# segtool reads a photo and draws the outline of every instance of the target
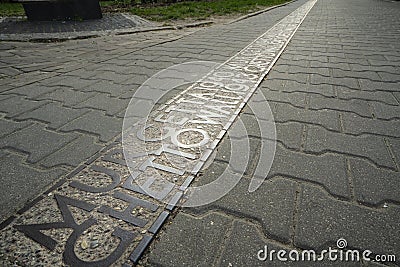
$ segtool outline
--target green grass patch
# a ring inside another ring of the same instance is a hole
[[[0,16],[22,16],[25,14],[24,11],[22,4],[18,3],[0,3]]]
[[[99,2],[104,12],[124,12],[129,11],[134,14],[156,21],[170,21],[190,18],[193,19],[205,19],[211,16],[218,16],[232,14],[244,14],[270,6],[281,4],[290,0],[208,0],[192,1],[173,3],[168,3],[167,0],[153,0],[156,4],[148,4],[149,0],[108,0]],[[18,3],[0,3],[0,16],[21,16],[25,15],[22,4]]]
[[[218,16],[232,14],[243,14],[262,9],[263,8],[288,2],[288,0],[217,0],[213,1],[195,1],[175,3],[163,6],[154,6],[134,7],[129,10],[133,13],[151,20],[160,21],[177,20],[189,18],[198,19],[204,19],[213,16]]]

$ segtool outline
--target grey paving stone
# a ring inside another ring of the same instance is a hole
[[[84,91],[89,92],[95,92],[106,93],[113,97],[116,97],[135,89],[137,85],[128,84],[118,83],[115,81],[100,80],[102,81],[97,81],[97,82],[83,88]],[[127,81],[125,80],[124,80],[120,82]],[[129,75],[128,78],[130,77]]]
[[[400,121],[396,120],[387,121],[385,120],[364,118],[359,116],[355,114],[347,113],[342,113],[341,116],[342,116],[343,130],[346,133],[355,134],[359,135],[360,134],[373,134],[389,136],[399,137]]]
[[[30,123],[28,122],[19,122],[11,121],[3,119],[0,119],[0,137],[2,137],[4,136],[12,133],[30,125]]]
[[[57,77],[60,78],[55,82],[49,82],[45,80],[41,83],[45,83],[49,86],[55,86],[66,87],[71,88],[75,90],[85,90],[85,88],[95,83],[96,81],[91,80],[87,79],[84,79],[78,76],[74,76],[71,74],[67,72],[65,75],[61,75]],[[86,71],[81,70],[81,73]]]
[[[66,172],[60,169],[54,169],[47,171],[42,171],[28,166],[22,163],[23,159],[22,157],[12,154],[8,154],[2,158],[2,170],[0,178],[2,184],[1,189],[0,200],[2,204],[0,208],[0,222],[2,222],[6,219],[30,200],[42,193],[46,187],[50,186],[52,182],[53,182]]]
[[[44,129],[43,125],[36,123],[31,126],[22,129],[12,134],[7,136],[0,140],[0,147],[3,148],[15,149],[19,151],[22,151],[28,154],[27,162],[34,163],[39,161],[48,155],[56,151],[77,137],[75,134],[63,134],[57,133]]]
[[[20,96],[14,96],[16,97],[6,99],[0,102],[0,112],[4,112],[6,115],[6,117],[10,117],[8,118],[14,117],[20,114],[37,108],[43,105],[49,103],[45,101],[40,102],[27,100]]]
[[[270,90],[262,84],[260,88],[259,89],[264,95],[266,100],[276,102],[288,103],[298,107],[305,107],[305,104],[306,94],[301,92],[285,93],[287,92],[279,92]]]
[[[32,83],[34,84],[30,84],[26,85],[7,91],[7,93],[16,94],[24,96],[33,99],[43,94],[51,92],[57,89],[56,87],[50,87],[42,85],[38,83]]]
[[[215,159],[225,163],[224,168],[228,166],[225,164],[229,163],[234,170],[238,171],[235,167],[237,162],[243,160],[243,155],[237,154],[232,155],[230,139],[225,137],[218,146],[216,155]],[[260,140],[255,138],[248,138],[249,146],[249,159],[248,164],[244,171],[244,175],[251,175],[254,171],[255,165],[257,162],[258,155],[260,150]],[[241,145],[245,145],[246,143],[244,139],[238,142]]]
[[[246,129],[246,132],[248,136],[256,137],[260,137],[260,121],[252,114],[247,114],[243,113],[245,114],[241,114],[239,118],[243,123]]]
[[[400,92],[392,92],[392,93],[397,101],[399,105],[400,103]]]
[[[290,122],[288,123],[276,123],[276,140],[282,143],[288,148],[298,150],[300,150],[301,146],[303,131],[303,127],[301,124],[297,123]]]
[[[276,111],[274,113],[276,123],[277,122],[283,122],[294,121],[304,123],[312,124],[316,124],[324,127],[330,130],[339,131],[339,114],[337,111],[327,110],[313,110],[297,108],[285,103],[277,103],[276,107]]]
[[[352,112],[365,117],[372,117],[371,110],[368,102],[356,99],[349,100],[345,100],[334,98],[328,98],[317,96],[312,95],[310,98],[310,109],[327,109],[348,112]]]
[[[345,238],[349,247],[364,250],[368,249],[377,254],[392,254],[399,255],[399,247],[400,237],[398,234],[400,227],[399,222],[400,217],[399,207],[390,204],[388,208],[378,209],[372,209],[360,206],[347,202],[334,199],[320,189],[312,186],[304,185],[301,193],[298,217],[298,225],[296,228],[295,245],[302,248],[321,247],[327,244],[335,245],[339,238]]]
[[[339,98],[344,99],[358,99],[370,101],[380,101],[385,103],[389,105],[398,105],[398,103],[395,98],[390,92],[380,91],[373,91],[353,90],[345,88],[336,88],[338,95]]]
[[[374,107],[373,108],[375,113],[374,113],[377,118],[389,120],[392,119],[399,119],[400,117],[400,105],[396,106],[387,105],[382,103],[375,102],[370,104]]]
[[[400,140],[397,138],[388,138],[388,142],[390,146],[390,149],[394,155],[395,159],[394,159],[397,163],[398,172],[400,169]]]
[[[104,71],[96,70],[96,76],[88,78],[91,79],[95,78],[97,80],[99,79],[104,80],[111,81],[115,83],[118,83],[126,80],[131,77],[130,76],[129,74],[122,74],[111,71]]]
[[[307,131],[307,137],[305,145],[305,151],[317,153],[323,153],[328,151],[360,157],[368,159],[379,166],[395,169],[394,163],[388,151],[385,143],[382,137],[370,135],[357,136],[348,135],[340,133],[336,133],[328,131],[320,127],[310,126]]]
[[[6,76],[15,76],[23,72],[19,70],[12,67],[3,67],[5,68],[0,68],[0,74],[2,74]]]
[[[368,71],[361,71],[363,72],[356,71],[352,71],[337,69],[332,69],[332,76],[335,78],[356,78],[369,79],[378,81],[380,80],[380,76],[375,72],[373,68]]]
[[[291,261],[289,257],[289,252],[293,249],[276,242],[263,238],[262,230],[257,227],[257,225],[244,221],[237,221],[239,220],[233,222],[233,228],[227,240],[221,257],[217,265],[220,266],[323,266],[343,266],[343,262],[326,261]],[[279,250],[283,250],[287,253],[283,256],[287,261],[277,259],[277,253]],[[346,266],[361,266],[361,263],[350,262],[346,262]],[[265,260],[258,259],[258,256],[265,257],[265,250],[267,254]],[[301,251],[298,251],[300,258],[301,260]],[[269,256],[272,251],[272,261]],[[262,251],[259,256],[260,249]]]
[[[366,79],[358,79],[359,82],[361,90],[372,91],[382,90],[383,91],[397,91],[399,87],[399,82],[385,82],[373,81]]]
[[[356,78],[353,78],[343,77],[339,79],[334,77],[328,77],[317,74],[311,74],[310,77],[310,83],[318,85],[319,84],[328,84],[338,86],[344,86],[349,88],[358,89],[359,87],[358,82]]]
[[[100,141],[105,142],[109,142],[121,132],[122,128],[122,120],[118,118],[110,117],[99,111],[92,111],[63,126],[61,130],[66,132],[75,131],[86,133],[90,133],[99,136]]]
[[[92,97],[96,94],[94,93],[88,93],[79,91],[75,91],[69,88],[62,87],[49,93],[41,95],[41,96],[36,99],[41,100],[52,100],[60,102],[64,105],[67,106],[73,106],[86,100],[91,97]]]
[[[345,157],[340,155],[327,154],[320,156],[311,155],[293,151],[284,148],[278,144],[276,150],[274,160],[268,177],[280,176],[289,177],[322,185],[327,191],[334,195],[344,198],[349,198],[350,194],[346,169]]]
[[[400,203],[400,197],[398,193],[398,189],[400,185],[400,173],[398,172],[391,171],[378,168],[371,164],[363,160],[355,159],[349,159],[352,176],[355,195],[358,201],[370,205],[375,205],[382,204],[386,201]]]
[[[378,72],[379,77],[380,76],[383,81],[388,82],[399,82],[400,80],[399,74],[397,72],[397,74],[385,72]]]
[[[281,73],[273,70],[267,75],[267,79],[275,79],[290,80],[295,81],[299,83],[307,83],[309,75],[305,73]]]
[[[160,235],[160,241],[152,250],[148,260],[151,265],[162,266],[211,266],[215,259],[215,253],[224,239],[225,233],[230,226],[232,219],[217,213],[211,213],[206,216],[199,218],[188,215],[184,213],[180,213],[175,217],[173,221],[169,226],[166,232]]]
[[[394,66],[390,66],[390,61],[384,60],[386,61],[378,60],[374,60],[368,59],[367,64],[361,65],[362,64],[358,64],[350,63],[352,70],[359,71],[364,71],[371,70],[371,69],[375,71],[386,72],[393,73],[397,73],[398,71]]]
[[[76,167],[92,156],[104,146],[95,143],[95,138],[90,136],[86,136],[82,135],[75,140],[65,146],[59,150],[40,161],[40,164],[48,168],[60,165],[66,165]]]
[[[88,110],[79,110],[63,107],[62,107],[60,103],[50,103],[39,108],[22,114],[17,117],[18,120],[34,119],[38,120],[42,122],[48,123],[47,127],[54,129],[58,128],[84,114]]]
[[[221,210],[226,213],[231,214],[237,217],[248,218],[258,221],[261,225],[265,236],[280,240],[283,242],[288,243],[290,239],[291,224],[294,207],[295,196],[297,188],[297,183],[280,177],[277,177],[266,181],[253,193],[248,192],[249,179],[241,179],[237,185],[227,194],[220,199],[208,205],[190,209],[197,213],[207,212],[209,210]],[[198,186],[212,182],[219,177],[221,170],[217,171],[218,166],[212,166],[203,173],[198,182],[195,182],[194,186]],[[262,205],[257,205],[260,203],[265,203]],[[277,219],[280,223],[275,223]]]
[[[129,101],[127,100],[120,99],[111,97],[106,94],[99,93],[94,96],[90,98],[85,101],[74,106],[77,108],[90,108],[105,111],[107,115],[114,115],[116,114],[127,107]]]
[[[318,94],[323,95],[321,96],[331,97],[335,96],[334,90],[332,85],[324,84],[312,85],[314,84],[303,84],[292,81],[286,81],[285,85],[282,91],[291,92],[300,92]]]

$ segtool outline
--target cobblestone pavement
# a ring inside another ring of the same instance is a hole
[[[374,254],[394,254],[400,258],[399,180],[400,144],[399,41],[399,2],[372,0],[331,1],[318,0],[258,90],[264,94],[274,113],[278,143],[274,162],[268,178],[256,192],[248,193],[247,188],[255,166],[250,165],[240,182],[230,193],[216,202],[204,207],[175,210],[139,263],[152,266],[255,266],[267,264],[257,259],[257,252],[266,245],[271,249],[313,249],[320,250],[335,246],[339,238],[346,238],[349,248],[363,250],[370,249]],[[51,264],[53,259],[42,255],[40,246],[36,245],[38,253],[28,251],[21,243],[29,241],[13,225],[33,219],[28,216],[41,214],[40,222],[52,221],[54,214],[39,208],[22,208],[33,199],[50,206],[72,205],[75,219],[81,224],[86,217],[75,210],[92,211],[94,207],[58,196],[55,202],[45,202],[53,198],[54,191],[47,191],[54,183],[59,192],[64,192],[63,177],[70,179],[99,156],[98,151],[111,144],[120,136],[124,114],[130,98],[140,84],[158,71],[175,64],[196,60],[209,60],[222,62],[236,53],[306,1],[301,0],[233,24],[219,25],[207,28],[152,32],[48,44],[0,42],[1,105],[1,128],[0,155],[3,167],[0,217],[4,228],[0,250],[2,264],[13,262],[20,265]],[[226,136],[217,148],[216,160],[195,178],[195,185],[205,184],[215,179],[227,167],[230,151],[229,140]],[[255,163],[259,159],[261,139],[256,117],[246,106],[240,117],[248,130],[252,149],[250,157]],[[100,251],[92,240],[88,246],[80,239],[79,247],[91,246],[89,250],[78,251],[78,257],[91,260],[107,256],[104,251],[114,251],[113,241]],[[64,248],[48,242],[48,247],[56,264]],[[359,263],[327,262],[323,265],[352,266],[381,266],[377,263]],[[56,240],[64,240],[71,232],[58,233],[46,228],[46,233]],[[134,241],[138,246],[149,238]],[[68,215],[64,208],[62,215],[66,222]],[[270,264],[284,265],[276,260]],[[121,232],[113,232],[122,239]],[[150,233],[157,232],[146,227]]]

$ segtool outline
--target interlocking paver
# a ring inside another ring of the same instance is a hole
[[[375,116],[378,118],[387,120],[396,119],[400,119],[400,105],[395,106],[389,105],[382,103],[376,102],[371,104],[373,107]]]
[[[78,136],[75,134],[61,134],[51,131],[44,129],[43,125],[35,123],[36,124],[31,125],[3,138],[0,142],[0,147],[9,149],[14,150],[21,151],[28,154],[27,161],[31,163],[35,163],[64,146]],[[45,142],[42,140],[46,140]]]
[[[372,117],[372,109],[367,101],[356,99],[346,100],[334,98],[329,98],[318,96],[311,95],[310,100],[310,104],[309,102],[310,109],[318,109],[316,110],[327,109],[340,111],[347,112],[351,112],[359,115],[365,117]]]
[[[220,199],[208,205],[201,207],[193,208],[194,211],[202,213],[211,210],[221,210],[237,217],[249,218],[258,221],[261,225],[266,236],[275,238],[287,244],[290,239],[292,214],[295,207],[295,193],[297,189],[297,183],[280,177],[276,177],[263,183],[259,189],[258,193],[252,193],[248,192],[249,181],[246,179],[239,182],[233,190]],[[218,173],[223,171],[224,167],[220,165],[213,167],[205,171],[201,180],[195,186],[209,183],[218,177]],[[283,223],[278,224],[274,223],[275,219]],[[261,207],[256,203],[265,203]]]
[[[390,92],[380,91],[374,91],[352,90],[345,88],[336,87],[337,93],[339,98],[344,99],[357,99],[373,101],[382,102],[389,105],[398,105],[398,102],[397,102],[395,97]]]
[[[64,107],[59,103],[49,103],[49,104],[42,106],[37,109],[30,111],[24,113],[15,118],[21,120],[34,119],[43,122],[48,123],[47,127],[52,129],[56,129],[88,112],[87,110],[78,110]]]
[[[288,103],[293,105],[297,107],[305,107],[306,95],[305,93],[301,92],[285,93],[287,92],[280,92],[269,90],[269,88],[262,85],[261,84],[260,90],[264,95],[266,100],[277,102]]]
[[[335,244],[336,240],[343,237],[347,240],[349,247],[365,250],[368,249],[376,253],[385,254],[392,253],[398,256],[399,250],[398,244],[400,236],[398,235],[399,207],[394,205],[381,209],[372,209],[359,206],[355,204],[333,199],[328,195],[318,188],[310,186],[302,186],[301,199],[299,207],[299,222],[296,233],[295,240],[295,245],[305,248],[315,247],[320,247],[327,243]]]
[[[303,123],[312,124],[316,124],[333,131],[340,131],[339,122],[339,112],[332,110],[317,110],[303,109],[291,106],[292,105],[281,103],[277,103],[276,110],[274,114],[275,121],[280,122],[284,122],[293,121]]]
[[[391,150],[394,155],[394,159],[397,163],[397,167],[399,172],[400,170],[400,143],[399,139],[388,138],[388,142]]]
[[[96,144],[95,141],[96,137],[82,135],[52,154],[40,161],[41,165],[49,168],[61,165],[76,167],[92,156],[102,148],[102,145]]]
[[[111,116],[117,114],[120,110],[125,110],[129,102],[128,100],[123,100],[110,97],[106,94],[99,93],[94,96],[88,99],[87,100],[76,105],[74,107],[78,108],[82,108],[84,109],[89,108],[98,110],[102,110],[106,112],[106,114]]]
[[[30,125],[30,123],[28,122],[17,122],[1,119],[0,120],[0,136],[2,137],[12,133]]]
[[[169,226],[168,233],[164,238],[164,242],[153,251],[149,260],[151,264],[162,266],[212,266],[214,259],[213,255],[218,249],[225,236],[225,233],[230,226],[232,219],[217,213],[211,213],[203,218],[196,219],[189,215],[181,214],[174,218],[174,222]],[[187,237],[178,241],[173,237],[182,235]],[[202,247],[201,251],[198,247]]]
[[[90,112],[63,126],[60,130],[67,132],[76,131],[80,132],[93,134],[98,136],[102,142],[108,142],[110,141],[119,134],[122,128],[122,120],[105,115],[102,111],[91,111]]]
[[[397,189],[399,188],[399,173],[379,168],[363,160],[355,159],[350,159],[349,161],[353,182],[355,194],[358,201],[371,205],[381,205],[386,201],[392,202],[393,201],[399,203],[400,199]]]
[[[350,198],[350,191],[346,169],[345,156],[330,154],[325,154],[321,156],[311,155],[307,155],[303,153],[292,151],[284,148],[278,144],[276,150],[274,160],[268,177],[273,177],[279,175],[286,177],[292,177],[297,179],[311,182],[322,185],[331,194],[345,198]]]
[[[50,92],[42,95],[36,98],[39,100],[52,100],[60,102],[64,105],[66,106],[70,106],[70,107],[82,102],[95,95],[95,93],[87,92],[89,93],[79,91],[75,91],[70,88],[60,88]]]
[[[331,132],[319,127],[311,126],[307,130],[307,139],[305,145],[305,151],[320,153],[328,151],[365,158],[380,166],[394,169],[395,167],[387,147],[382,137],[371,135],[355,136],[339,133]]]
[[[346,133],[354,134],[358,135],[363,134],[372,134],[388,136],[398,137],[399,129],[400,125],[400,121],[396,120],[389,121],[385,120],[376,119],[372,119],[361,117],[355,114],[347,113],[342,113],[341,118],[343,126],[343,131]]]
[[[0,112],[6,113],[6,117],[11,118],[16,116],[20,114],[37,108],[46,104],[48,102],[44,101],[40,101],[42,102],[28,100],[18,96],[8,99],[6,99],[0,102]]]
[[[59,169],[54,169],[46,171],[36,169],[21,163],[22,159],[21,157],[16,155],[7,153],[6,155],[1,158],[2,164],[1,182],[2,180],[0,199],[2,204],[2,208],[0,211],[0,220],[3,221],[9,216],[13,214],[13,210],[21,208],[30,200],[38,196],[48,186],[62,175],[65,174],[65,170]]]

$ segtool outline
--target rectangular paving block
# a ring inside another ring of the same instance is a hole
[[[371,104],[373,108],[375,116],[378,118],[387,120],[396,119],[400,119],[400,105],[392,106],[394,105],[388,105],[383,103],[375,102],[371,103]]]
[[[37,196],[48,186],[66,172],[65,170],[59,169],[54,169],[46,171],[36,169],[23,163],[23,157],[12,154],[8,154],[1,158],[2,162],[2,172],[0,175],[1,183],[3,184],[1,188],[0,200],[2,204],[0,210],[0,222],[2,222],[26,204],[30,200]]]
[[[301,107],[305,107],[306,103],[305,101],[306,97],[306,94],[301,92],[296,92],[290,93],[274,91],[269,90],[269,89],[262,84],[261,84],[259,89],[264,95],[266,100],[276,102],[288,103],[294,105],[292,106]]]
[[[351,112],[359,115],[365,117],[372,117],[372,110],[370,106],[369,102],[357,99],[346,100],[335,98],[329,98],[318,96],[313,95],[310,97],[310,101],[309,105],[310,109],[320,110],[323,109],[333,110],[347,112]]]
[[[40,161],[40,164],[48,168],[60,165],[64,165],[76,167],[77,166],[85,161],[101,149],[103,146],[95,143],[96,138],[92,136],[81,135],[76,139],[59,150]]]
[[[48,103],[47,101],[39,101],[41,102],[28,100],[20,96],[14,96],[16,97],[9,98],[1,101],[0,104],[0,112],[4,112],[6,115],[6,117],[11,118],[16,116],[20,114],[37,108]]]
[[[217,213],[211,213],[206,216],[199,218],[188,215],[184,213],[179,213],[174,219],[171,225],[169,225],[168,230],[160,235],[161,242],[153,249],[148,260],[151,265],[174,266],[211,266],[215,259],[215,253],[219,248],[224,239],[225,233],[230,226],[232,219]]]
[[[399,137],[400,121],[396,120],[386,120],[367,118],[361,117],[355,114],[347,113],[341,113],[341,118],[343,126],[343,131],[346,133],[359,135],[362,134],[370,134],[388,136]]]
[[[231,214],[238,217],[247,218],[259,221],[266,236],[288,243],[290,239],[292,216],[294,209],[295,196],[297,188],[297,182],[280,177],[276,177],[264,181],[260,187],[255,192],[249,192],[249,179],[241,179],[232,190],[216,201],[204,206],[192,208],[196,213],[204,213],[210,210],[222,210],[226,213]],[[222,187],[224,182],[219,177],[224,169],[222,165],[219,166],[212,166],[204,172],[202,176],[198,178],[199,181],[194,183],[194,187],[204,184],[208,184],[218,178],[218,182],[214,182],[215,186],[222,185]],[[275,223],[276,220],[280,222],[279,224]],[[263,206],[258,204],[263,202]]]
[[[393,153],[394,157],[395,162],[396,160],[397,165],[397,169],[399,172],[400,168],[400,142],[398,138],[388,138],[387,140],[389,144],[390,150]]]
[[[315,85],[322,84],[327,84],[337,86],[342,86],[355,89],[358,89],[359,87],[358,83],[356,78],[351,78],[345,77],[337,78],[329,76],[330,77],[320,75],[318,74],[310,74],[310,83]]]
[[[383,91],[388,91],[392,92],[393,91],[397,91],[399,87],[400,82],[388,82],[376,81],[372,81],[368,79],[358,79],[360,86],[361,90],[372,91],[382,90]]]
[[[316,124],[333,131],[340,131],[339,124],[339,112],[331,110],[314,110],[297,108],[285,103],[277,103],[276,108],[276,112],[274,112],[275,122],[288,122],[293,121],[303,123],[312,124]]]
[[[134,86],[131,84],[123,82],[127,80],[118,82],[114,81],[102,80],[100,80],[93,83],[81,89],[85,92],[97,93],[101,93],[108,94],[113,97],[116,97],[121,95],[133,89]],[[128,79],[132,77],[128,76]]]
[[[2,137],[13,133],[14,132],[19,130],[30,125],[32,123],[26,122],[17,122],[9,120],[1,119],[0,120],[0,137]]]
[[[59,103],[49,103],[49,104],[42,106],[37,109],[27,112],[23,113],[16,118],[19,120],[23,120],[32,119],[40,121],[48,124],[46,127],[53,129],[56,129],[69,122],[89,111],[86,110],[81,110],[64,107]]]
[[[62,87],[59,88],[53,91],[42,95],[36,98],[39,100],[51,100],[60,102],[64,105],[70,107],[82,102],[95,95],[94,93],[89,93],[78,91],[72,90],[72,88]]]
[[[39,96],[43,94],[51,92],[57,89],[56,87],[50,87],[43,85],[39,83],[33,83],[31,84],[25,85],[8,91],[5,93],[11,94],[15,94],[24,96],[31,99],[34,99]]]
[[[65,132],[76,131],[80,132],[93,134],[99,136],[100,141],[104,142],[108,142],[121,133],[122,129],[122,120],[118,118],[112,117],[106,115],[102,112],[98,111],[90,111],[90,112],[67,124],[63,126],[60,130]]]
[[[327,259],[321,261],[313,260],[312,256],[308,260],[308,255],[304,254],[305,261],[302,260],[302,251],[298,250],[299,260],[296,259],[296,253],[293,253],[294,248],[264,237],[258,224],[246,221],[237,220],[233,222],[233,227],[227,239],[226,246],[223,247],[222,255],[217,264],[217,266],[275,266],[279,267],[282,266],[313,266],[317,267],[324,266],[343,266],[343,262],[337,261],[330,261]],[[346,266],[363,266],[358,262],[345,262]],[[278,258],[278,251],[284,251],[285,253],[281,252]],[[319,256],[317,251],[316,255]]]
[[[58,133],[51,131],[45,129],[44,125],[38,124],[36,123],[31,126],[22,129],[16,132],[1,139],[0,144],[0,148],[6,148],[14,150],[21,151],[28,154],[27,162],[34,163],[39,161],[50,154],[58,150],[63,147],[77,137],[77,135],[69,133],[68,134]]]
[[[351,155],[357,157],[365,158],[379,166],[395,169],[394,163],[390,155],[386,145],[382,137],[373,135],[354,136],[341,133],[330,132],[320,127],[314,126],[310,126],[307,131],[307,137],[305,145],[305,151],[309,152],[318,153],[331,152]]]
[[[286,149],[278,144],[276,150],[273,163],[270,171],[268,177],[282,176],[285,177],[292,177],[299,180],[315,183],[321,185],[329,192],[334,195],[344,198],[350,198],[349,184],[346,169],[345,157],[341,155],[325,154],[320,156],[307,154]]]
[[[370,101],[376,101],[383,102],[389,105],[398,105],[398,103],[395,98],[391,92],[383,91],[372,91],[358,90],[354,90],[342,87],[336,87],[337,94],[340,99],[358,99]]]
[[[398,193],[398,189],[400,186],[400,173],[397,171],[391,171],[379,168],[371,164],[364,160],[354,159],[349,159],[350,168],[352,175],[354,190],[357,201],[370,205],[383,205],[385,201],[400,203],[400,196]]]
[[[87,100],[76,105],[73,107],[80,108],[86,108],[90,109],[90,108],[98,110],[102,110],[106,112],[106,115],[111,115],[111,116],[116,114],[120,111],[126,109],[128,105],[128,100],[115,98],[113,97],[108,96],[108,94],[99,93],[94,96],[88,99]]]
[[[313,186],[303,185],[301,191],[298,218],[298,224],[296,228],[295,245],[302,248],[319,248],[328,244],[335,246],[338,239],[342,238],[347,241],[347,247],[362,250],[370,250],[375,254],[392,254],[399,255],[400,247],[396,245],[400,242],[399,229],[400,212],[398,207],[394,205],[390,205],[386,208],[376,209],[369,208],[333,198],[321,189]]]

